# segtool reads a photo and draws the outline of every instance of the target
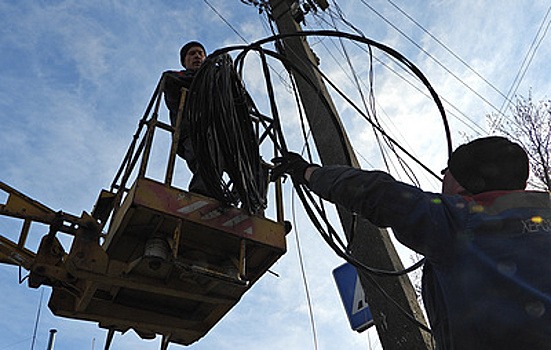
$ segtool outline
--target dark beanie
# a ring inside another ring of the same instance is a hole
[[[448,168],[453,176],[461,186],[473,194],[497,190],[520,190],[525,188],[529,170],[528,156],[522,147],[518,144],[510,141],[504,137],[494,136],[481,138],[460,146],[454,151],[448,161]]]
[[[180,51],[180,60],[181,64],[185,69],[185,58],[188,51],[193,47],[198,47],[202,48],[205,53],[206,53],[205,47],[200,43],[197,41],[190,41],[183,46]]]

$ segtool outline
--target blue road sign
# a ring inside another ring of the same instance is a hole
[[[366,296],[361,284],[355,267],[348,263],[346,263],[333,270],[333,275],[336,283],[346,312],[352,329],[358,332],[361,332],[369,328],[373,323],[373,319],[366,300]]]

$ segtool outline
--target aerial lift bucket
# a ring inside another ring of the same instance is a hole
[[[186,95],[183,91],[178,120],[175,127],[156,120],[163,89],[161,80],[142,119],[124,160],[109,190],[102,190],[91,214],[83,213],[80,218],[63,212],[56,212],[16,191],[3,183],[1,189],[8,193],[8,201],[0,206],[0,214],[25,220],[17,243],[0,236],[0,262],[18,265],[29,270],[29,286],[36,288],[43,284],[52,286],[53,291],[48,305],[55,315],[95,322],[108,331],[105,349],[109,348],[115,332],[125,332],[132,329],[142,338],[151,339],[162,334],[161,349],[166,349],[170,342],[188,345],[203,337],[240,299],[252,286],[286,251],[285,237],[291,228],[284,224],[280,184],[276,182],[276,220],[222,203],[214,199],[180,189],[172,184],[182,107]],[[164,181],[148,178],[146,171],[156,129],[168,131],[173,137]],[[25,247],[30,224],[35,221],[50,225],[50,230],[43,238],[36,253]],[[74,236],[70,251],[66,253],[56,236],[59,231]]]
[[[240,209],[227,207],[212,199],[174,188],[152,180],[143,178],[136,181],[113,219],[103,246],[110,262],[104,274],[76,268],[73,273],[85,280],[82,295],[78,296],[63,288],[55,288],[49,304],[55,315],[99,322],[101,327],[122,332],[132,328],[143,338],[151,338],[158,334],[169,336],[170,341],[186,345],[194,342],[206,334],[240,299],[243,295],[273,264],[286,250],[284,225],[268,219],[251,215]],[[93,260],[98,258],[92,254],[88,259]]]
[[[285,237],[290,229],[283,222],[280,188],[277,197],[277,221],[258,215],[252,215],[246,210],[227,205],[211,198],[188,192],[173,186],[172,181],[182,113],[186,90],[182,90],[181,103],[175,127],[159,121],[157,117],[163,89],[162,79],[139,126],[138,135],[145,128],[141,144],[136,136],[109,192],[103,190],[92,214],[99,223],[106,223],[110,214],[110,225],[101,247],[109,259],[106,270],[97,275],[77,269],[73,273],[83,276],[83,292],[79,297],[63,289],[54,289],[49,306],[56,315],[99,322],[100,326],[110,330],[111,338],[113,331],[124,332],[131,328],[144,338],[153,338],[157,334],[163,334],[163,343],[173,342],[188,345],[201,338],[238,302],[243,295],[286,251]],[[156,128],[172,133],[172,143],[164,181],[153,180],[145,176],[154,135]],[[129,190],[123,191],[139,159],[141,163],[135,181]],[[80,266],[91,265],[80,260]]]

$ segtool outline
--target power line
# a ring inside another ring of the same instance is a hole
[[[500,95],[506,99],[508,97],[502,93],[499,89],[485,78],[479,73],[460,57],[456,54],[441,41],[431,33],[413,18],[407,13],[403,10],[391,0],[386,0],[401,13],[412,22],[428,35],[441,46],[449,53],[455,58],[486,83],[495,91]]]
[[[214,12],[219,16],[221,20],[229,26],[235,34],[239,36],[245,43],[249,43],[248,42],[237,30],[232,24],[227,21],[224,17],[215,7],[210,4],[208,0],[203,0],[211,9]]]
[[[373,58],[379,63],[396,75],[401,79],[429,99],[432,97],[429,94],[422,90],[417,86],[391,67],[373,55]],[[323,40],[319,40],[319,42],[325,49],[329,55],[350,81],[354,81],[347,71],[326,44]],[[375,167],[359,150],[354,147],[353,148],[356,154],[366,163],[373,168]],[[480,136],[481,133],[459,118],[454,112],[447,111],[453,116]],[[454,108],[467,119],[476,126],[480,128],[476,123],[468,118],[463,112],[459,110],[448,101],[443,98],[441,99],[453,108]],[[395,127],[402,140],[407,144],[406,138],[400,133],[398,128]],[[383,109],[383,113],[385,114],[392,125],[394,125],[391,118]],[[324,18],[317,16],[315,17],[320,21],[327,22]],[[332,40],[331,42],[340,53],[337,46]],[[366,49],[360,46],[363,51],[367,53]],[[365,86],[363,80],[359,82]]]
[[[439,61],[432,55],[418,44],[405,33],[387,19],[364,0],[361,0],[362,3],[371,10],[384,21],[393,28],[397,31],[415,46],[424,53],[448,73],[468,89],[488,105],[499,113],[501,113],[499,109],[487,99],[471,87],[466,83],[459,77]]]
[[[370,39],[349,33],[323,30],[315,31],[303,31],[294,33],[282,34],[259,40],[250,45],[245,49],[260,50],[260,45],[290,37],[304,37],[317,36],[340,37],[355,41],[372,46],[386,53],[402,65],[410,70],[423,84],[427,89],[432,97],[441,116],[446,136],[447,150],[450,155],[452,151],[451,134],[445,111],[440,98],[428,80],[420,70],[410,61],[404,56],[397,51],[385,45]],[[384,130],[376,124],[340,89],[312,62],[308,62],[311,66],[330,87],[371,124],[386,138],[402,151],[406,155],[434,177],[440,179],[440,176],[435,173],[395,140]],[[305,79],[308,78],[303,75],[301,70],[296,70],[296,68],[287,58],[272,51],[263,49],[263,52],[282,61],[282,63],[288,65]],[[241,49],[244,47],[230,47],[223,50],[219,50],[219,54],[228,52],[237,49]],[[321,99],[322,103],[325,103],[327,108],[327,100]],[[307,83],[311,84],[313,83],[307,79]],[[337,124],[336,118],[332,120]]]
[[[537,41],[540,34],[551,12],[551,5],[545,15],[534,38],[514,79],[502,105],[500,109],[500,114],[504,115],[504,112],[508,107],[520,84],[534,57],[537,50],[541,44],[546,35],[549,28],[551,24],[551,18],[547,25],[544,32],[539,41]],[[497,126],[497,123],[494,125]]]
[[[445,127],[446,136],[449,142],[449,128],[442,105],[438,96],[426,78],[416,66],[396,51],[384,45],[368,39],[350,34],[331,31],[320,31],[310,32],[309,31],[277,35],[257,41],[248,46],[231,47],[218,50],[215,54],[225,54],[235,49],[243,50],[243,55],[238,56],[240,61],[244,61],[246,54],[253,51],[258,51],[264,60],[266,55],[278,59],[291,70],[295,72],[309,84],[313,86],[313,81],[292,61],[274,51],[263,49],[262,45],[291,37],[327,36],[340,37],[358,41],[372,46],[384,51],[399,62],[410,69],[423,83],[430,92],[441,114]],[[347,254],[347,247],[334,229],[330,228],[330,224],[324,213],[323,209],[320,213],[320,206],[313,203],[323,222],[323,226],[314,214],[315,225],[329,245],[334,247],[339,255],[372,274],[383,275],[400,275],[410,272],[422,265],[422,260],[411,267],[398,271],[391,271],[374,268],[364,265]],[[379,283],[370,276],[367,277],[383,297],[391,303],[404,316],[426,331],[430,331],[425,325],[417,320],[409,311],[405,309],[384,290]],[[363,112],[333,84],[329,80],[317,67],[314,62],[309,62],[310,66],[321,76],[320,78],[329,83],[334,90],[370,122]],[[281,148],[284,153],[286,149],[280,125],[277,110],[275,107],[272,113],[277,134],[281,136]],[[389,136],[379,125],[373,125],[403,152],[411,158],[415,160],[410,153]],[[304,204],[308,195],[303,195],[300,188],[295,187]],[[327,98],[319,98],[325,108],[330,108]],[[271,101],[275,101],[274,91],[270,87],[269,96]],[[337,119],[335,114],[331,113],[329,122],[336,123]],[[341,142],[346,142],[341,131],[337,136]],[[308,209],[308,205],[304,205],[309,215],[314,212]],[[265,62],[263,64],[264,72],[268,72]],[[267,83],[271,84],[269,76],[266,76]],[[432,173],[428,167],[424,169]],[[424,165],[417,160],[417,164]]]
[[[459,114],[457,114],[447,108],[448,113],[474,132],[478,135],[486,134],[485,130],[450,101],[445,98],[446,97],[441,96],[442,101],[447,102],[445,103]],[[415,89],[429,99],[432,97],[429,94],[422,90],[400,73],[380,59],[375,56],[373,58],[380,64],[393,73],[413,88]],[[322,44],[336,63],[351,81],[353,81],[352,77],[349,76],[347,71],[343,67],[339,60],[335,57],[329,48],[322,42]],[[353,26],[343,17],[342,13],[335,15],[348,26],[361,35],[364,36],[361,32]],[[332,25],[325,19],[318,16],[319,20],[330,26]],[[367,53],[366,49],[359,45],[360,49]],[[330,16],[335,16],[332,12],[328,12]],[[338,8],[337,4],[334,5]],[[400,68],[404,68],[400,66]]]
[[[369,82],[368,91],[369,103],[366,102],[359,78],[353,65],[347,50],[343,42],[342,38],[339,38],[339,42],[353,77],[353,81],[358,91],[367,114],[377,125],[381,126],[376,110],[375,101],[375,97],[373,87],[374,80],[373,73],[373,53],[370,46],[368,52],[369,70]],[[384,137],[383,140],[390,151],[395,154],[397,161],[406,175],[414,182],[417,182],[415,175],[398,154],[392,144]],[[373,132],[381,153],[382,158],[389,173],[390,171],[390,164],[396,169],[396,166],[385,150],[379,135],[374,127],[372,127]],[[335,30],[338,30],[336,22],[334,17],[332,17],[333,26]]]

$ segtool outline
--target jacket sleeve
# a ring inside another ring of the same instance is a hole
[[[436,258],[449,248],[456,232],[461,229],[461,225],[465,222],[465,212],[459,204],[462,200],[460,196],[445,196],[441,194],[425,192],[416,187],[397,181],[389,174],[379,171],[364,171],[350,167],[333,165],[322,167],[314,171],[310,179],[309,186],[315,193],[327,200],[340,205],[360,215],[379,227],[390,227],[399,241],[410,248],[424,255]]]
[[[178,111],[182,94],[182,88],[189,89],[193,80],[193,72],[184,71],[180,72],[176,71],[166,71],[163,73],[164,85],[164,97],[165,103],[170,113],[171,126],[175,126]],[[181,140],[187,138],[189,133],[188,128],[188,123],[184,118],[184,123],[182,126]]]
[[[175,116],[178,111],[179,103],[181,94],[180,90],[183,84],[177,76],[177,72],[171,71],[167,71],[163,73],[164,85],[164,96],[165,102],[171,114],[171,122],[173,126],[176,120],[172,120]]]

